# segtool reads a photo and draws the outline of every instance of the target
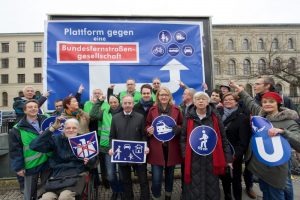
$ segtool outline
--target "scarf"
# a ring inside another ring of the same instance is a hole
[[[213,174],[217,176],[225,173],[226,163],[222,144],[222,140],[218,123],[218,119],[214,113],[212,113],[213,127],[217,134],[217,142],[216,147],[212,154],[213,160]],[[184,181],[187,185],[191,183],[191,162],[192,150],[190,145],[189,142],[190,135],[192,131],[194,126],[194,122],[193,119],[189,118],[187,122],[187,138],[186,143],[185,162]]]
[[[79,122],[80,118],[80,110],[79,109],[75,111],[73,111],[73,112],[67,109],[65,109],[65,112],[68,116],[76,118]]]
[[[224,107],[223,111],[224,109],[224,113],[222,117],[222,121],[224,122],[233,112],[237,111],[238,107],[237,107],[230,109]]]
[[[159,115],[163,114],[166,115],[170,115],[168,116],[172,115],[170,113],[171,109],[171,105],[168,104],[165,110],[159,102],[158,107]]]
[[[152,108],[153,103],[152,99],[148,101],[144,101],[143,99],[140,99],[140,104],[142,105],[144,110],[147,111],[151,106]]]

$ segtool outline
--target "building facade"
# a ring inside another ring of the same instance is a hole
[[[293,73],[299,73],[300,31],[300,24],[262,24],[258,25],[213,25],[212,34],[213,41],[214,83],[216,86],[222,84],[228,84],[228,81],[233,79],[244,85],[248,92],[253,93],[253,88],[254,80],[265,72],[270,65],[275,66],[281,64],[291,67]],[[33,85],[39,95],[42,91],[44,55],[43,50],[44,43],[43,41],[44,33],[15,33],[11,34],[0,34],[0,96],[0,110],[12,110],[13,98],[21,95],[24,85]],[[277,89],[281,90],[283,94],[291,97],[295,100],[298,95],[298,89],[287,82],[277,78],[275,78],[277,85]]]

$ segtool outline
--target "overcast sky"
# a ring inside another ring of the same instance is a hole
[[[212,24],[240,24],[289,23],[300,23],[300,1],[298,0],[217,0],[127,0],[0,0],[0,33],[40,32],[44,32],[44,22],[47,18],[47,14],[70,14],[74,15],[78,14],[105,15],[157,15],[162,16],[166,15],[179,16],[212,16]]]

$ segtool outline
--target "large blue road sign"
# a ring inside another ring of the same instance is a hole
[[[52,116],[44,120],[41,126],[42,131],[44,131],[48,128],[54,124],[56,117],[54,116]],[[64,125],[65,121],[66,121],[65,119],[61,119],[61,122],[62,126],[58,129],[53,132],[54,135],[62,134],[63,133]]]
[[[94,131],[92,132],[80,135],[70,138],[68,138],[70,146],[75,156],[82,159],[85,158],[91,158],[99,154],[99,149],[97,135],[96,131]]]
[[[54,110],[54,101],[77,91],[78,86],[82,83],[85,87],[85,91],[82,97],[83,102],[88,99],[93,89],[100,88],[105,92],[110,84],[115,84],[115,92],[119,92],[126,89],[125,83],[128,78],[135,78],[138,90],[143,83],[152,83],[152,78],[158,77],[162,80],[162,85],[168,87],[171,91],[177,105],[181,102],[182,89],[179,86],[179,80],[183,81],[187,86],[201,91],[204,80],[204,68],[203,45],[209,46],[206,40],[206,44],[202,42],[204,26],[202,21],[157,21],[148,19],[147,21],[121,20],[66,21],[60,20],[47,21],[45,34],[47,62],[46,65],[44,86],[48,89],[52,91],[48,101],[48,109]]]
[[[251,118],[252,128],[253,134],[251,139],[252,147],[253,152],[257,159],[261,162],[268,166],[277,166],[287,162],[290,158],[291,154],[291,149],[290,145],[287,140],[278,134],[277,136],[270,137],[268,134],[268,130],[274,126],[266,119],[262,117],[258,116],[252,116]]]
[[[160,141],[165,142],[171,140],[175,135],[175,133],[173,131],[173,127],[177,126],[175,120],[171,117],[166,115],[162,115],[157,117],[153,120],[152,125],[154,128],[154,132],[153,134],[156,139]]]
[[[112,140],[112,148],[114,153],[111,157],[111,161],[113,162],[126,163],[145,163],[146,161],[145,149],[147,146],[146,142],[139,141],[119,140]]]
[[[214,129],[208,126],[202,125],[203,126],[198,126],[193,129],[190,135],[189,142],[190,145],[192,149],[195,153],[203,156],[210,155],[214,150],[216,146],[218,138],[217,139],[217,135]]]

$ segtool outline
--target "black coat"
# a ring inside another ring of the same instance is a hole
[[[248,147],[250,141],[251,135],[251,130],[250,121],[249,117],[245,115],[243,110],[239,107],[238,110],[234,112],[229,116],[227,117],[223,123],[223,124],[225,128],[227,138],[233,147],[235,151],[235,158],[242,158]],[[222,107],[221,109],[219,109],[220,114],[223,116],[224,111]]]
[[[151,105],[146,111],[143,106],[140,102],[138,103],[134,106],[134,111],[135,111],[143,115],[144,117],[144,119],[146,119],[149,111],[151,107]],[[152,102],[152,106],[153,104],[155,102]]]
[[[144,118],[141,114],[134,111],[132,111],[130,115],[126,116],[125,116],[124,112],[122,112],[118,113],[113,116],[112,121],[110,133],[110,144],[112,139],[127,140],[142,141],[146,141],[146,135],[144,132]]]
[[[183,198],[185,200],[203,200],[209,199],[212,200],[220,200],[219,177],[213,173],[213,159],[212,154],[205,156],[201,156],[192,151],[191,160],[191,183],[187,185],[187,184],[184,185]],[[196,107],[191,104],[188,109],[185,121],[184,121],[182,130],[181,139],[180,143],[182,151],[182,156],[185,157],[185,153],[187,136],[187,119],[189,118],[193,119],[194,123],[194,128],[198,126],[205,125],[213,128],[212,112],[214,112],[218,119],[222,143],[225,159],[227,163],[232,162],[232,159],[228,142],[226,138],[225,132],[219,115],[216,110],[212,109],[212,107],[208,105],[206,116],[201,121],[196,112]]]

